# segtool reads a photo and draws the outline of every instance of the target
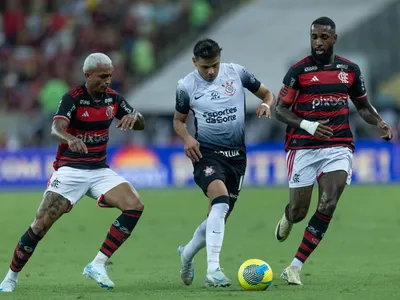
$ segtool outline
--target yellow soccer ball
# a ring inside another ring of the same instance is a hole
[[[244,262],[240,267],[238,273],[238,279],[241,286],[244,290],[258,290],[258,291],[267,289],[271,285],[273,278],[273,272],[270,266],[266,262],[259,259],[249,259]]]

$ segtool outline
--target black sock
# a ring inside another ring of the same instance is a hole
[[[295,257],[304,263],[311,254],[316,248],[324,236],[324,235],[328,228],[329,224],[332,218],[319,212],[317,210],[310,220],[306,229],[304,233],[303,239],[297,252]]]
[[[111,257],[112,255],[122,244],[130,235],[142,215],[142,211],[131,210],[127,210],[122,212],[122,213],[114,222],[111,226],[105,239],[100,249],[100,251],[108,257]]]
[[[42,238],[42,237],[36,235],[30,226],[21,238],[17,245],[13,255],[12,261],[10,265],[10,269],[15,272],[20,272],[27,262],[32,255],[37,245]]]

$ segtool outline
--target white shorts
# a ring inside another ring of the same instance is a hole
[[[312,185],[325,173],[341,170],[347,172],[348,176],[346,183],[349,185],[351,183],[353,155],[352,151],[346,147],[333,147],[331,148],[310,149],[294,150],[289,150],[286,157],[286,161],[288,172],[289,187],[292,188],[303,187]]]
[[[64,166],[55,171],[50,178],[47,185],[47,188],[44,193],[45,194],[49,191],[59,194],[71,202],[71,207],[78,203],[81,198],[85,195],[97,200],[100,207],[108,207],[103,201],[104,194],[113,188],[123,183],[128,182],[125,178],[108,168],[94,169],[80,169]]]

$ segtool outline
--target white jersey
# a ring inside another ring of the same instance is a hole
[[[193,71],[184,78],[179,80],[176,92],[176,111],[187,115],[190,110],[194,113],[196,134],[195,138],[199,141],[201,146],[213,149],[223,148],[234,149],[245,149],[245,115],[246,111],[245,100],[245,88],[254,93],[258,91],[260,83],[253,74],[249,73],[245,68],[237,64],[229,63],[221,63],[218,76],[214,81],[210,82],[203,79],[197,70]]]

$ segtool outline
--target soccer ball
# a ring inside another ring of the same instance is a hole
[[[268,288],[271,284],[273,279],[273,273],[271,268],[266,262],[259,259],[249,259],[244,262],[240,267],[238,273],[238,279],[241,286],[244,290],[264,290]]]

